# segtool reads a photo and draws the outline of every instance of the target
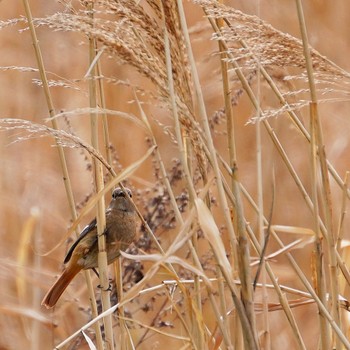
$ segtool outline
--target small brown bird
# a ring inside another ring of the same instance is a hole
[[[69,250],[64,260],[64,264],[68,264],[66,268],[58,279],[46,294],[41,304],[48,308],[54,307],[62,294],[74,277],[83,269],[90,269],[98,267],[98,244],[96,218],[89,225],[85,227],[78,238]],[[109,265],[120,255],[120,250],[125,250],[135,238],[136,230],[136,212],[132,204],[121,188],[116,188],[112,194],[112,199],[106,211],[106,228],[104,233],[106,241],[107,259]],[[129,196],[132,197],[131,190],[125,189]]]

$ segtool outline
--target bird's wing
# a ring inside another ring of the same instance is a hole
[[[73,252],[76,247],[83,238],[91,231],[96,228],[96,218],[95,218],[85,227],[77,239],[74,243],[70,248],[64,260],[64,264],[66,264],[71,258]]]

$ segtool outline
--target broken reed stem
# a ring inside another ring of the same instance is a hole
[[[317,193],[317,166],[316,131],[315,122],[316,122],[314,113],[310,109],[310,134],[311,138],[310,147],[311,177],[311,198],[313,205],[313,217],[314,221],[315,243],[314,254],[316,273],[316,286],[315,286],[318,296],[323,304],[327,305],[326,293],[324,263],[323,261],[324,257],[322,238],[318,221],[319,213],[319,209]],[[330,348],[330,338],[328,326],[326,320],[322,314],[319,314],[320,329],[321,337],[321,349],[325,350]]]
[[[54,118],[55,114],[55,110],[49,86],[44,63],[39,42],[37,38],[36,32],[30,7],[28,0],[23,0],[26,15],[31,35],[39,71],[43,89],[51,121],[52,127],[55,130],[59,130],[58,124],[56,118]],[[58,152],[64,185],[73,223],[77,219],[77,215],[75,206],[75,202],[69,174],[63,146],[55,139],[56,145]],[[92,316],[97,318],[97,306],[91,276],[89,271],[84,271],[84,275],[87,285],[89,297],[91,304]],[[103,350],[103,343],[101,330],[98,321],[94,325],[97,343],[97,350]],[[81,228],[77,227],[76,234],[78,236]]]
[[[97,226],[98,248],[98,265],[101,290],[102,312],[107,310],[111,307],[110,298],[107,257],[106,244],[104,232],[106,227],[105,206],[104,198],[103,196],[98,200],[97,207],[96,218]],[[96,51],[96,42],[91,34],[89,37],[89,60],[90,64],[89,71],[89,98],[90,108],[95,109],[97,108],[96,65],[95,64]],[[90,113],[91,133],[91,145],[97,150],[99,150],[99,117],[97,113]],[[114,345],[112,319],[112,315],[110,314],[103,318],[105,329],[105,345],[107,350],[114,350]],[[103,189],[104,185],[102,164],[95,158],[92,159],[94,177],[94,181],[97,193]],[[92,20],[92,24],[94,19],[93,11],[94,7],[93,2],[87,4],[88,15]]]

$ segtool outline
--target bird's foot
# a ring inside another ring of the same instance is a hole
[[[112,285],[110,282],[108,286],[106,289],[103,289],[103,288],[100,284],[96,287],[102,290],[111,292],[112,290]]]

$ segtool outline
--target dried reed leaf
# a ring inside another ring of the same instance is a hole
[[[211,212],[205,204],[201,198],[195,199],[195,204],[197,211],[198,220],[205,237],[210,244],[216,256],[217,262],[220,265],[226,270],[228,276],[232,276],[232,269],[230,264],[227,258],[225,248],[222,241],[219,230],[214,220],[213,216]]]
[[[306,240],[302,239],[297,239],[299,240],[294,241],[280,249],[264,257],[265,260],[269,260],[274,258],[277,256],[295,249],[301,249],[310,244],[314,243],[314,237],[311,238]],[[260,260],[255,262],[251,263],[251,266],[254,266],[260,264]]]
[[[271,225],[271,229],[273,229],[276,231],[287,233],[296,234],[300,234],[310,236],[315,236],[315,232],[311,229],[303,227],[292,226],[278,225]]]
[[[347,239],[343,239],[341,242],[341,248],[346,248],[350,247],[350,240]]]
[[[143,328],[150,330],[154,332],[171,338],[180,340],[185,342],[189,342],[190,340],[189,338],[181,335],[167,333],[167,332],[162,331],[159,329],[155,327],[149,326],[144,323],[137,320],[133,318],[129,318],[120,316],[118,318],[138,325],[142,327]]]
[[[47,118],[47,122],[55,118],[66,117],[85,115],[92,113],[100,115],[106,114],[111,116],[115,116],[131,121],[136,125],[146,131],[148,131],[147,125],[142,121],[138,118],[130,113],[126,113],[121,111],[112,110],[104,108],[92,108],[89,107],[85,108],[78,108],[73,110],[61,112],[62,113],[57,113],[54,117],[50,118]]]
[[[82,331],[82,333],[85,339],[88,344],[90,350],[95,350],[97,349],[94,344],[92,340],[86,333],[87,332]]]
[[[156,254],[138,255],[130,254],[121,251],[121,255],[126,258],[131,260],[144,261],[151,261],[155,262],[159,264],[164,264],[168,263],[174,265],[172,264],[176,264],[198,276],[208,285],[211,285],[211,282],[205,274],[201,271],[181,258],[177,256],[173,255],[164,255]]]

